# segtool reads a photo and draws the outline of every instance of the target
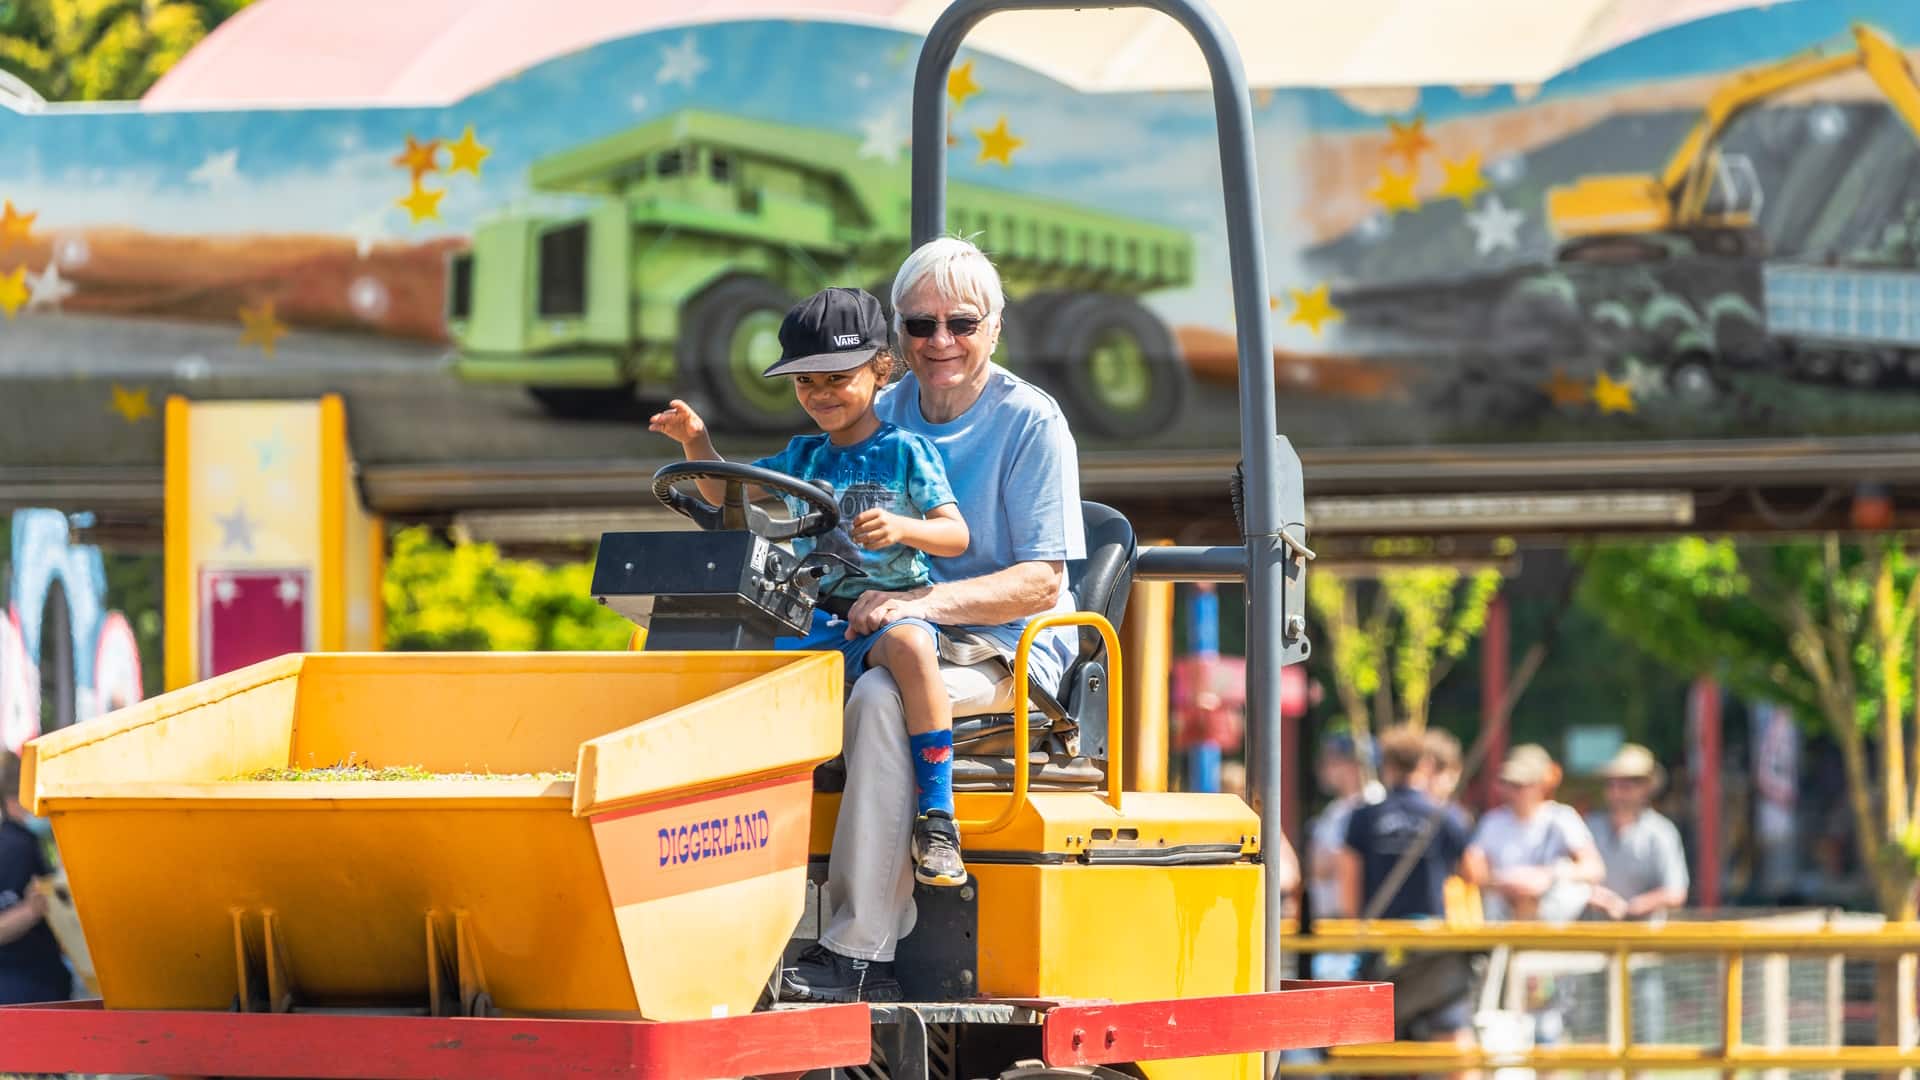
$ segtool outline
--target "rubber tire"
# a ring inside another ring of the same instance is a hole
[[[730,368],[734,334],[743,321],[757,314],[770,313],[782,319],[795,302],[784,290],[763,278],[731,277],[714,284],[689,303],[683,311],[678,359],[683,378],[704,390],[716,409],[716,419],[730,431],[761,433],[791,433],[809,428],[809,420],[787,387],[781,387],[788,407],[774,411],[742,390]]]
[[[1157,316],[1130,298],[1106,294],[1081,294],[1064,298],[1039,327],[1039,355],[1019,359],[1058,400],[1074,427],[1117,439],[1137,439],[1165,433],[1180,414],[1188,392],[1189,380],[1172,334]],[[1090,355],[1102,335],[1115,329],[1130,334],[1139,347],[1147,386],[1138,409],[1121,411],[1102,398]]]
[[[76,721],[76,675],[71,613],[63,583],[56,579],[49,584],[42,610],[39,641],[40,721],[42,735],[70,726]]]
[[[529,386],[527,392],[547,414],[560,419],[603,419],[613,417],[632,407],[634,402],[631,386],[618,388]]]

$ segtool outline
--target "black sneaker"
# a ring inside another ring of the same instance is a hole
[[[781,972],[781,1001],[814,1003],[895,1002],[901,1000],[902,991],[894,975],[892,962],[863,960],[840,955],[816,943],[802,953],[795,966]]]
[[[932,886],[956,887],[967,883],[968,875],[961,856],[959,834],[950,814],[939,810],[930,810],[915,821],[912,837],[912,854],[915,864],[915,877],[918,882]]]

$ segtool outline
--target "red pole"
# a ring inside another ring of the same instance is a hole
[[[1720,693],[1715,679],[1702,675],[1693,682],[1689,696],[1690,726],[1692,730],[1692,778],[1697,793],[1695,894],[1701,907],[1711,909],[1720,905],[1721,723]]]
[[[1504,592],[1494,597],[1488,610],[1481,650],[1481,724],[1486,736],[1486,756],[1474,784],[1474,799],[1483,810],[1492,804],[1492,777],[1496,775],[1507,751],[1508,733],[1504,714],[1509,675],[1509,608]]]

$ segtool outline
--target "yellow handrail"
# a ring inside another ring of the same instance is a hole
[[[1920,952],[1920,922],[1893,921],[1855,927],[1796,927],[1758,924],[1744,920],[1720,922],[1585,922],[1560,925],[1529,922],[1492,922],[1475,926],[1448,925],[1439,921],[1316,919],[1312,935],[1300,935],[1292,924],[1282,925],[1289,949],[1300,952],[1361,952],[1391,950],[1450,952],[1480,952],[1504,945],[1520,950],[1609,952],[1622,947],[1634,953],[1700,953],[1742,949],[1755,953],[1900,955]]]
[[[999,814],[995,818],[962,820],[956,823],[963,832],[975,834],[998,832],[1010,825],[1029,799],[1028,761],[1029,659],[1034,639],[1047,629],[1062,626],[1091,626],[1101,634],[1105,644],[1108,685],[1107,708],[1107,801],[1116,811],[1120,810],[1123,783],[1122,758],[1122,675],[1121,652],[1117,634],[1110,622],[1098,613],[1077,611],[1044,615],[1028,623],[1017,646],[1013,674],[1014,686],[1013,719],[1013,791]]]

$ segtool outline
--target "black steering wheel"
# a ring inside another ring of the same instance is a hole
[[[823,535],[840,524],[839,504],[828,490],[787,474],[742,463],[719,461],[688,461],[665,465],[654,473],[653,493],[665,506],[687,517],[707,531],[746,529],[769,541]],[[746,489],[750,484],[804,501],[812,509],[799,517],[777,521],[763,510],[747,502]],[[677,485],[701,479],[725,480],[724,506],[714,506],[697,493],[682,492]]]

